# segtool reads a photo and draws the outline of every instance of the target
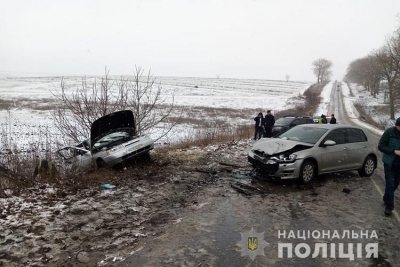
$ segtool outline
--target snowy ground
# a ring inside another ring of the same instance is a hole
[[[246,149],[252,144],[249,139],[225,146],[213,145],[205,149],[193,148],[183,150],[169,156],[177,162],[176,166],[165,165],[160,163],[159,167],[164,169],[161,174],[151,172],[138,178],[133,171],[118,173],[113,181],[106,181],[118,184],[117,189],[110,191],[102,191],[98,188],[83,190],[76,195],[67,196],[61,200],[57,196],[57,191],[45,185],[37,188],[30,188],[30,194],[0,200],[0,261],[11,266],[59,266],[70,261],[75,266],[110,266],[143,249],[140,239],[160,235],[154,225],[167,221],[174,225],[182,222],[179,208],[186,207],[194,211],[200,209],[206,204],[203,194],[197,199],[191,197],[198,187],[215,182],[215,172],[219,175],[225,171],[216,162],[233,162],[239,166],[242,159],[246,157]],[[39,130],[47,125],[51,127],[50,117],[40,117],[47,113],[43,111],[21,110],[16,109],[12,111],[13,121],[11,126],[18,134],[17,138],[30,139]],[[354,122],[368,126],[360,121],[353,105],[358,97],[351,97],[349,89],[343,82],[341,86],[347,114]],[[330,95],[332,88],[331,82],[323,90],[322,95],[323,99],[317,113],[329,114]],[[186,99],[193,101],[191,97],[185,98],[183,93],[192,88],[181,86],[181,100]],[[193,162],[190,169],[183,168],[179,157],[185,159],[184,163]],[[282,210],[282,201],[277,201],[278,211]],[[328,187],[321,196],[330,196]],[[39,95],[45,86],[39,85],[37,95]],[[292,94],[297,94],[303,89],[299,86]],[[10,97],[14,92],[8,87]],[[270,99],[267,92],[262,97]],[[286,193],[281,200],[288,199]],[[238,88],[238,94],[245,93]],[[218,89],[211,89],[217,95]],[[168,85],[176,89],[178,85]],[[293,205],[298,205],[296,197]],[[231,191],[225,191],[223,197]],[[318,214],[317,218],[325,217]],[[202,158],[198,161],[192,158]],[[339,185],[340,191],[344,185]],[[361,199],[356,194],[354,198]],[[43,94],[43,98],[49,97]],[[33,126],[38,127],[34,131]]]
[[[372,132],[378,135],[382,135],[384,131],[380,130],[373,126],[360,120],[360,115],[354,105],[357,103],[365,106],[365,109],[372,118],[377,122],[382,122],[387,121],[389,114],[376,111],[377,107],[387,107],[387,104],[384,103],[383,94],[380,94],[375,98],[363,87],[356,84],[350,84],[351,90],[345,82],[336,82],[340,86],[339,90],[336,86],[334,82],[329,82],[323,89],[321,95],[322,99],[315,115],[318,116],[324,114],[328,116],[335,113],[329,106],[331,99],[331,90],[337,90],[342,94],[345,108],[345,113],[347,114],[347,118],[357,125],[368,129]],[[400,112],[397,112],[395,118],[400,117]]]
[[[179,124],[168,136],[158,143],[175,142],[193,134],[193,130],[203,125],[197,125],[191,119],[196,119],[200,121],[213,121],[217,124],[222,122],[234,126],[252,124],[252,117],[256,115],[248,112],[258,111],[265,112],[268,108],[274,112],[294,107],[296,103],[295,97],[302,94],[312,84],[305,82],[291,82],[267,80],[200,78],[156,77],[156,84],[162,86],[164,95],[169,102],[173,93],[176,106],[186,109],[183,113],[177,112],[172,116],[180,116],[188,121]],[[22,150],[28,150],[35,146],[44,151],[43,141],[48,139],[52,143],[65,144],[66,140],[55,131],[51,112],[56,106],[54,93],[60,90],[61,77],[35,77],[17,78],[0,78],[0,128],[1,126],[0,137],[4,145],[5,132],[13,133],[8,136],[8,142],[18,144]],[[366,125],[359,120],[359,114],[354,107],[354,103],[362,104],[373,119],[378,122],[387,121],[388,115],[381,111],[386,107],[381,93],[375,99],[361,86],[351,84],[351,92],[346,83],[340,83],[346,108],[350,118],[360,125]],[[323,89],[321,94],[322,100],[314,116],[319,116],[323,114],[329,115],[335,112],[329,108],[331,90],[336,90],[334,82],[330,82]],[[82,77],[63,77],[68,93],[71,93],[82,84]],[[100,78],[87,77],[88,83],[92,83]],[[228,109],[227,113],[221,113],[220,109]],[[400,117],[400,111],[395,116]],[[5,106],[11,111],[6,111]],[[377,133],[383,132],[376,129]]]
[[[305,82],[292,82],[264,80],[195,78],[158,77],[155,84],[160,85],[167,103],[172,101],[171,95],[173,95],[175,105],[185,109],[184,114],[173,114],[185,118],[198,118],[204,121],[221,121],[226,122],[230,125],[253,124],[252,118],[257,114],[248,114],[249,110],[264,112],[268,109],[275,111],[290,108],[294,104],[288,104],[288,100],[304,92],[312,84]],[[52,142],[65,143],[63,139],[54,128],[51,112],[57,105],[53,94],[60,90],[61,77],[36,77],[18,78],[14,77],[0,79],[0,105],[0,121],[2,129],[1,136],[5,129],[10,132],[14,142],[20,145],[23,150],[27,150],[32,142],[38,143],[45,138],[49,138]],[[161,142],[169,141],[175,141],[188,135],[195,126],[190,121],[180,125]],[[82,77],[63,77],[68,93],[73,93],[82,83]],[[218,111],[222,108],[236,110],[235,114],[219,114]],[[86,77],[89,85],[100,78]],[[10,113],[5,109],[6,105],[10,109]],[[44,131],[49,136],[43,137]]]

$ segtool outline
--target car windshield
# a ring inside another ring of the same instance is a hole
[[[277,120],[276,120],[275,124],[280,125],[289,125],[293,120],[293,118],[281,118]]]
[[[304,127],[298,126],[292,128],[278,136],[280,138],[302,142],[307,143],[314,144],[329,130],[327,129],[318,128],[310,127]]]
[[[130,137],[129,133],[128,133],[124,131],[116,131],[118,132],[113,132],[104,136],[96,141],[93,146],[93,149],[99,150],[104,147],[114,146],[120,144],[120,143],[125,141]]]

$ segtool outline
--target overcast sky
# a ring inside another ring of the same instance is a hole
[[[400,0],[394,0],[252,0],[195,0],[111,0],[107,1],[93,0],[25,0],[0,0],[0,73],[29,74],[95,75],[104,73],[105,66],[115,75],[132,73],[135,65],[150,69],[155,76],[177,76],[200,77],[283,79],[288,73],[292,80],[316,80],[311,69],[312,61],[321,57],[331,60],[333,64],[333,79],[342,79],[350,62],[383,45],[385,38],[399,26]]]

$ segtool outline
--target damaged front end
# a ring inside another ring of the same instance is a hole
[[[271,178],[280,179],[293,179],[298,178],[302,162],[302,158],[299,152],[311,148],[312,145],[299,144],[295,142],[283,142],[284,140],[272,140],[269,142],[264,142],[264,144],[255,145],[248,155],[248,160],[260,175]]]

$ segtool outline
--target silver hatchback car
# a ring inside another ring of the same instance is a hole
[[[368,177],[372,175],[377,165],[377,158],[376,149],[367,132],[358,127],[333,124],[305,124],[294,127],[275,138],[263,138],[256,142],[248,154],[248,161],[256,168],[268,177],[280,179],[290,179],[299,178],[302,183],[306,184],[310,183],[320,174],[356,170],[363,177]]]

